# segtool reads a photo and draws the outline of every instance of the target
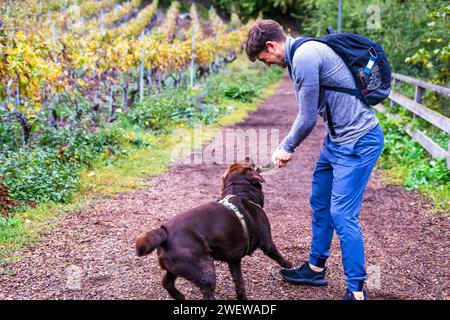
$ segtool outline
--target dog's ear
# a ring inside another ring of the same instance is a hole
[[[255,163],[248,155],[244,160],[245,165],[248,166],[252,167],[254,170],[256,166],[255,167]]]
[[[223,189],[225,185],[225,181],[229,172],[228,173],[228,169],[221,177],[222,189]]]
[[[221,177],[222,186],[224,186],[226,180],[229,174],[233,171],[238,169],[242,167],[242,165],[238,163],[233,163],[232,165],[231,163]]]
[[[244,174],[247,176],[252,184],[257,183],[264,183],[265,181],[263,177],[257,172],[258,171],[253,169],[255,168],[247,167]]]

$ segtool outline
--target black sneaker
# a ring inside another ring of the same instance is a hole
[[[305,262],[302,266],[294,269],[281,269],[281,274],[284,280],[294,284],[300,284],[316,286],[323,286],[327,285],[327,281],[325,278],[325,274],[326,268],[320,272],[316,272],[310,269],[309,262]]]
[[[343,298],[341,299],[344,300],[357,300],[354,295],[353,292],[352,292],[347,289],[345,294]],[[366,291],[363,290],[363,299],[361,300],[367,300],[367,296]]]

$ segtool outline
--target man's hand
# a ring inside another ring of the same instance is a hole
[[[287,152],[280,147],[282,146],[279,146],[274,152],[272,156],[272,162],[279,168],[286,166],[287,162],[291,160],[292,156],[292,153]]]

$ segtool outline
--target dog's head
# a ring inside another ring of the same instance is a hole
[[[237,162],[230,165],[228,167],[224,173],[221,178],[222,182],[222,192],[231,187],[235,189],[244,191],[251,189],[257,189],[261,192],[262,188],[261,182],[262,183],[266,182],[265,181],[258,171],[254,163],[253,163],[248,156],[243,162]]]

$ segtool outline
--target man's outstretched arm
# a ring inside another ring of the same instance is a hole
[[[298,50],[302,50],[301,53],[297,51],[293,60],[293,70],[294,86],[297,91],[297,102],[299,107],[299,111],[290,131],[284,139],[272,157],[273,162],[278,166],[284,166],[290,159],[292,154],[297,146],[309,135],[316,124],[320,90],[319,73],[321,63],[321,59],[317,52],[313,47],[306,43]]]
[[[311,132],[315,126],[317,119],[317,113],[319,97],[319,84],[314,85],[303,85],[298,92],[298,97],[299,111],[290,131],[286,137],[283,140],[280,145],[286,152],[293,153],[295,149]]]

